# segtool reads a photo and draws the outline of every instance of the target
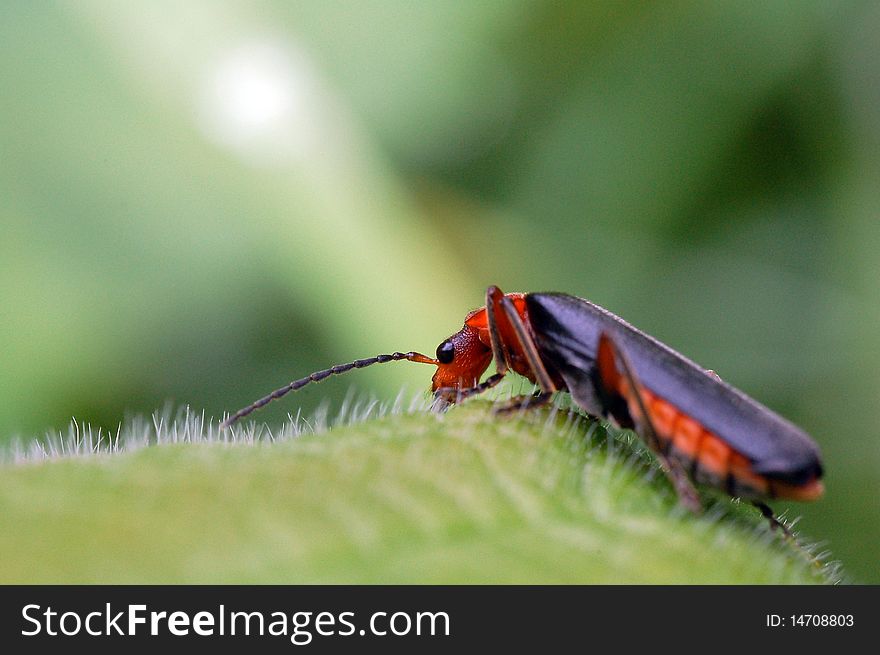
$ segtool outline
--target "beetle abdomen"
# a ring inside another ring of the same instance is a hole
[[[736,450],[717,435],[708,430],[699,422],[678,409],[671,403],[643,388],[642,400],[660,441],[660,448],[669,456],[678,459],[695,480],[722,489],[731,495],[747,498],[784,498],[803,501],[814,500],[823,494],[822,483],[814,477],[804,484],[795,485],[756,473],[748,458]],[[626,386],[623,390],[631,416],[638,421],[641,415],[639,404]]]
[[[622,395],[617,389],[604,389],[597,382],[597,359],[600,335],[606,335],[629,361],[638,384],[663,404],[651,416],[663,424],[666,414],[672,419],[672,429],[657,437],[674,444],[677,421],[681,418],[682,430],[687,431],[690,421],[699,426],[701,447],[688,456],[695,465],[697,476],[725,488],[729,485],[752,491],[751,495],[809,499],[821,495],[821,466],[818,447],[806,433],[739,390],[709,374],[700,366],[607,310],[581,298],[559,293],[533,293],[526,296],[529,320],[539,350],[547,365],[561,372],[574,399],[590,413],[619,414],[612,405]],[[729,451],[727,469],[711,467],[716,460],[711,453],[721,453],[725,448]]]

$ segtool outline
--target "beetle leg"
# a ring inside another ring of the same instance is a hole
[[[503,292],[494,285],[487,288],[486,296],[486,308],[490,340],[490,345],[496,365],[497,373],[503,375],[508,371],[508,367],[506,354],[500,334],[496,312],[496,307],[500,302],[503,297]]]
[[[456,403],[473,396],[478,395],[496,386],[504,377],[504,373],[496,373],[488,378],[483,382],[475,386],[463,389],[459,389],[454,387],[442,387],[437,390],[434,395],[435,399],[441,399],[449,403]]]
[[[598,371],[600,384],[607,385],[609,381],[617,380],[621,377],[627,381],[634,400],[642,417],[632,417],[638,433],[654,453],[663,467],[665,472],[675,489],[681,504],[694,513],[698,513],[703,509],[699,496],[684,467],[679,461],[666,455],[643,399],[642,388],[626,356],[614,343],[611,337],[604,332],[600,335],[597,355]],[[603,390],[609,397],[620,394],[616,386],[607,386]]]
[[[762,502],[754,500],[753,505],[760,510],[764,518],[765,518],[770,522],[771,530],[780,529],[786,538],[794,539],[794,536],[785,524],[777,517],[769,506]]]
[[[558,391],[540,358],[533,340],[515,307],[509,299],[499,292],[492,300],[500,304],[505,318],[510,324],[514,331],[531,370],[541,389],[539,393],[533,396],[522,396],[514,398],[507,404],[502,406],[495,410],[496,413],[508,413],[526,408],[536,408],[546,405],[552,398],[553,392]],[[496,288],[490,287],[489,294]]]
[[[495,409],[493,413],[500,414],[504,414],[526,409],[533,409],[545,406],[551,402],[553,396],[553,392],[540,392],[531,396],[525,395],[512,398],[510,402]]]
[[[502,297],[501,306],[515,333],[537,382],[541,389],[542,393],[551,393],[557,390],[538,353],[537,348],[523,321],[509,297]]]
[[[821,568],[822,564],[821,560],[810,552],[799,542],[797,538],[785,524],[782,520],[778,518],[770,507],[761,501],[753,501],[753,505],[760,510],[763,516],[770,524],[771,531],[778,529],[781,531],[784,539],[792,544],[805,558],[812,565],[817,568]]]

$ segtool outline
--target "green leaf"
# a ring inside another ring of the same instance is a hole
[[[294,423],[274,434],[251,423],[221,435],[215,424],[188,413],[176,420],[134,421],[122,428],[121,445],[104,454],[89,431],[76,429],[60,454],[61,440],[43,444],[45,458],[25,455],[1,467],[0,512],[8,529],[0,530],[0,583],[814,583],[836,581],[836,568],[811,564],[805,554],[781,538],[751,507],[722,497],[708,500],[706,513],[698,517],[681,510],[666,480],[630,432],[618,432],[560,408],[504,418],[493,415],[490,403],[472,402],[444,413],[399,413],[332,427],[315,434],[297,434]]]

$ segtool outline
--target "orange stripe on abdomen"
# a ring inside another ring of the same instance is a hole
[[[707,429],[699,422],[647,389],[642,389],[642,400],[649,414],[664,452],[682,462],[696,480],[723,489],[732,495],[763,497],[780,489],[772,487],[767,479],[752,471],[749,460],[717,435]],[[630,414],[637,423],[641,417],[640,405],[631,398],[629,385],[623,384],[621,391],[627,400]]]

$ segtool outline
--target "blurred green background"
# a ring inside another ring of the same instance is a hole
[[[398,349],[431,352],[494,283],[509,291],[559,290],[590,298],[672,345],[804,427],[823,446],[828,495],[816,504],[791,506],[805,534],[825,541],[856,581],[880,582],[880,452],[875,411],[880,394],[880,7],[868,2],[448,2],[82,2],[71,3],[3,2],[0,13],[0,439],[27,438],[77,419],[113,429],[126,413],[150,412],[171,399],[220,416],[317,367]],[[427,387],[430,368],[396,363],[312,388],[260,415],[272,421],[330,398],[337,405],[352,387],[386,400]]]

